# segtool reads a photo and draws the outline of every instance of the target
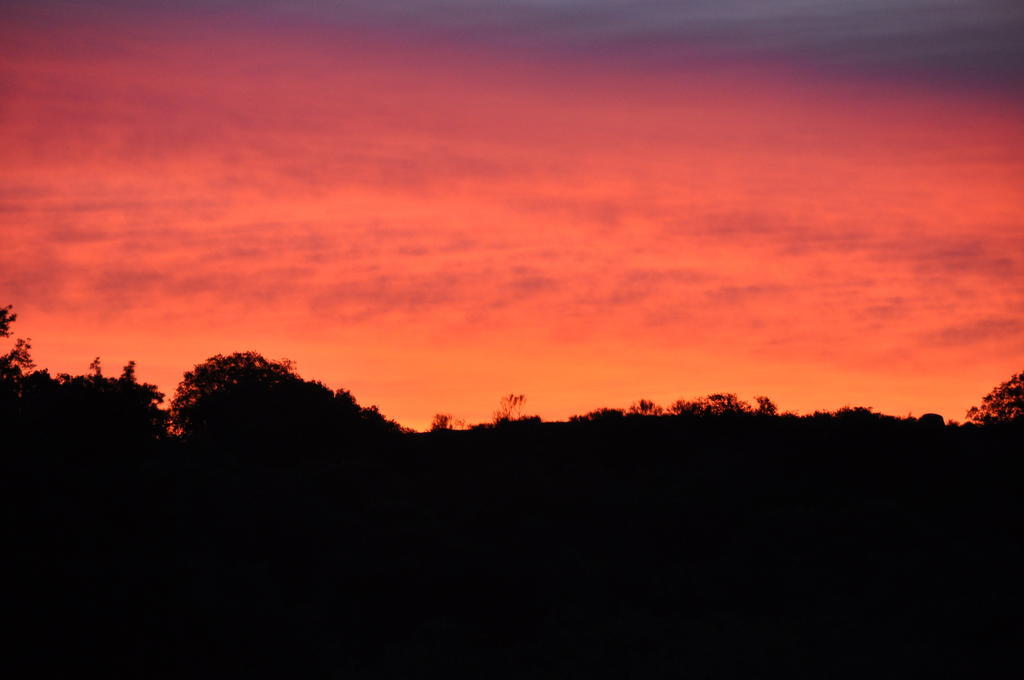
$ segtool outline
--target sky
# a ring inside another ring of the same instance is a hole
[[[183,372],[213,354],[247,350],[294,360],[303,377],[345,389],[409,427],[424,428],[437,411],[486,422],[504,393],[526,394],[525,410],[550,420],[646,398],[665,404],[714,392],[772,396],[782,409],[804,412],[858,404],[897,415],[937,412],[955,420],[1024,363],[1024,4],[1000,0],[562,1],[280,2],[59,2],[0,2],[0,305],[15,305],[15,335],[32,338],[36,363],[55,372],[83,373],[98,354],[109,373],[136,359],[139,376],[171,395]]]

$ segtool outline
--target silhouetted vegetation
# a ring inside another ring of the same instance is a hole
[[[149,443],[166,435],[166,413],[158,408],[164,397],[154,385],[137,382],[134,361],[125,366],[119,377],[104,377],[99,358],[94,359],[85,375],[58,374],[52,377],[47,370],[36,370],[30,352],[29,340],[18,339],[13,349],[0,357],[0,423],[6,430],[30,434],[37,440],[67,456],[100,454],[116,449],[117,445]],[[10,324],[17,320],[9,307],[0,311],[0,337],[10,337]]]
[[[35,367],[31,357],[31,346],[29,340],[19,338],[12,349],[0,356],[0,380],[5,387],[13,390],[19,381]],[[11,305],[9,305],[0,309],[0,338],[10,337],[11,333],[10,327],[17,319],[17,315],[13,313]]]
[[[660,415],[665,411],[662,407],[649,400],[641,399],[631,405],[627,412],[628,415],[651,416]]]
[[[462,430],[466,428],[466,424],[464,420],[449,413],[436,413],[432,420],[430,431]]]
[[[155,387],[138,381],[132,362],[116,377],[105,376],[97,359],[85,375],[50,374],[34,367],[27,341],[2,356],[4,495],[11,509],[4,534],[12,585],[5,607],[18,632],[8,646],[31,651],[34,675],[65,678],[88,672],[116,677],[483,677],[494,678],[1001,677],[1019,661],[1024,603],[1022,518],[1024,459],[1017,450],[1021,421],[950,426],[937,414],[901,419],[858,406],[803,415],[782,412],[764,396],[750,403],[728,392],[677,401],[666,409],[647,399],[550,423],[523,415],[524,395],[503,396],[492,421],[468,428],[450,413],[436,415],[431,433],[408,432],[347,393],[301,377],[291,363],[248,352],[213,356],[185,373],[167,412]],[[982,402],[1000,415],[1012,402],[1017,376]],[[0,333],[10,338],[13,311],[0,312]]]
[[[52,378],[46,370],[32,372],[21,380],[18,418],[33,430],[81,442],[97,440],[109,446],[112,441],[124,440],[136,443],[157,440],[166,434],[166,413],[158,408],[164,397],[153,384],[137,382],[134,361],[127,364],[118,377],[103,376],[98,357],[86,375],[59,374]]]
[[[4,307],[0,307],[0,337],[9,337],[10,333],[9,327],[16,319],[16,314],[13,313],[11,304]]]
[[[493,423],[497,425],[523,419],[523,409],[525,402],[525,395],[521,394],[507,394],[500,399],[498,408],[493,415]]]
[[[626,414],[623,410],[614,408],[600,408],[581,415],[575,415],[570,418],[570,422],[592,422],[613,421],[623,419]]]
[[[981,405],[970,409],[967,414],[968,421],[979,424],[993,424],[1017,422],[1024,421],[1024,371],[1013,376],[1008,380],[996,387],[987,395],[983,397]]]
[[[678,400],[669,407],[669,412],[674,415],[681,416],[712,417],[752,415],[756,413],[762,415],[775,415],[777,410],[771,400],[765,397],[758,397],[759,406],[757,410],[748,403],[742,400],[732,393],[717,393],[691,401],[683,399]]]
[[[289,360],[269,360],[252,351],[211,357],[184,374],[171,405],[171,420],[178,433],[188,439],[238,443],[247,446],[254,442],[282,444],[292,444],[297,440],[308,446],[315,442],[336,445],[367,437],[401,432],[400,426],[382,416],[375,407],[362,408],[347,390],[332,391],[320,382],[302,380]],[[295,454],[285,451],[284,456]]]

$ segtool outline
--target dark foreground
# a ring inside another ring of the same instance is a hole
[[[19,631],[6,642],[33,662],[31,677],[184,678],[208,677],[389,678],[857,678],[1020,677],[1024,651],[1024,460],[1019,429],[932,427],[910,422],[854,423],[749,419],[686,423],[649,417],[610,424],[547,424],[402,437],[340,449],[303,441],[248,447],[167,443],[120,452],[79,443],[59,455],[42,453],[42,436],[13,444],[5,456],[7,593],[6,614]]]

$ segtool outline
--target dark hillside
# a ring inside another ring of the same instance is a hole
[[[44,453],[41,434],[15,441],[5,454],[8,562],[14,566],[9,613],[33,648],[37,675],[104,669],[106,677],[493,677],[608,678],[883,677],[1015,677],[1024,638],[1021,523],[1024,483],[1019,428],[933,426],[903,420],[769,417],[695,419],[639,417],[604,423],[514,423],[475,431],[408,434],[338,449],[301,438],[260,451],[229,444],[161,442],[117,454],[80,442],[74,456]]]

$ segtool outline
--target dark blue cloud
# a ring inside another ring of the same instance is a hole
[[[340,23],[370,23],[379,28],[433,33],[480,43],[572,51],[585,55],[616,57],[633,55],[670,62],[674,59],[748,60],[754,58],[793,60],[818,67],[924,77],[934,76],[997,84],[1024,78],[1024,3],[1013,0],[715,0],[510,0],[500,3],[489,0],[372,0],[342,1],[290,0],[262,2],[262,11]]]
[[[562,51],[586,58],[637,58],[663,62],[782,60],[815,68],[847,70],[854,73],[939,79],[1000,86],[1024,82],[1024,3],[1019,0],[502,0],[212,0],[101,0],[74,3],[54,0],[23,0],[0,4],[0,14],[35,12],[47,7],[58,13],[93,11],[112,17],[136,13],[215,16],[229,22],[255,20],[272,25],[312,25],[318,29],[355,28],[443,38],[500,48]]]

